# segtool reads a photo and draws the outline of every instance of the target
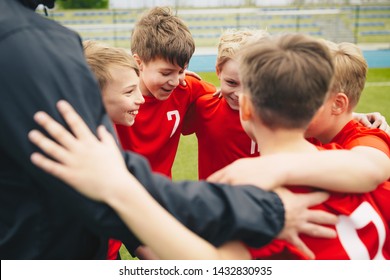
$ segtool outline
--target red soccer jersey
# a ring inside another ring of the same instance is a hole
[[[209,95],[204,95],[198,99],[191,109],[186,117],[182,132],[185,135],[196,133],[198,141],[198,169],[199,179],[206,179],[209,175],[231,163],[239,158],[259,156],[258,148],[255,142],[248,137],[241,125],[238,110],[232,110],[224,98],[213,97],[210,93]]]
[[[339,221],[335,228],[337,232],[337,238],[331,239],[312,238],[304,235],[300,236],[304,242],[314,253],[316,259],[364,259],[368,260],[373,259],[390,259],[390,246],[389,211],[382,213],[378,207],[380,205],[388,205],[390,201],[389,196],[374,197],[376,192],[380,192],[385,185],[390,183],[386,182],[379,186],[374,192],[362,194],[347,194],[333,193],[328,201],[313,209],[321,209],[338,215]],[[260,249],[248,248],[253,259],[305,259],[305,256],[290,244],[282,240],[275,240],[268,245]]]
[[[339,144],[346,149],[350,149],[356,146],[366,146],[375,148],[382,151],[390,157],[390,138],[388,134],[382,130],[378,129],[371,129],[364,126],[360,123],[354,120],[352,120],[344,126],[342,130],[331,140],[331,141]],[[383,201],[386,197],[390,199],[390,184],[383,184],[382,186],[378,187],[376,191],[373,194],[375,200]],[[385,213],[390,211],[390,206],[389,208],[387,204],[377,203],[381,213]],[[384,216],[390,217],[389,212]]]
[[[108,248],[107,256],[107,260],[117,260],[118,258],[118,256],[122,243],[121,241],[113,239],[109,239]]]
[[[336,143],[345,149],[351,149],[357,146],[366,146],[375,148],[382,151],[390,157],[390,138],[388,134],[382,130],[378,129],[371,129],[364,126],[360,123],[354,120],[349,121],[337,135],[332,139],[331,143]],[[316,145],[322,145],[318,140],[314,138],[307,139],[312,143]],[[324,147],[327,147],[328,144],[325,144]]]
[[[390,210],[381,210],[389,206],[390,200],[389,192],[390,188],[389,182],[385,182],[379,186],[374,192],[359,194],[337,193],[331,193],[331,197],[327,201],[312,209],[320,209],[338,215],[339,221],[336,226],[332,226],[337,232],[337,238],[331,239],[327,239],[313,238],[305,235],[301,235],[302,240],[314,253],[316,259],[390,259]],[[248,248],[253,259],[306,259],[307,257],[286,241],[282,240],[275,240],[268,245],[259,249],[253,248]],[[294,192],[306,192],[310,190],[306,188],[291,187]]]
[[[358,194],[350,194],[332,193],[331,197],[323,204],[314,208],[324,210],[339,215],[339,222],[335,228],[338,234],[337,239],[323,239],[313,238],[306,236],[301,236],[306,245],[315,253],[317,259],[390,259],[390,206],[390,182],[387,181],[378,186],[376,190],[370,193]],[[346,124],[340,132],[333,138],[332,143],[322,146],[328,149],[334,149],[336,144],[345,149],[350,149],[357,146],[367,146],[379,149],[389,156],[390,144],[390,138],[384,131],[377,129],[370,129],[365,127],[357,121],[352,120]],[[248,248],[253,258],[274,259],[305,259],[306,257],[289,243],[282,240],[275,240],[268,245],[260,249]],[[313,143],[320,144],[314,139],[309,139]],[[298,189],[294,189],[297,191],[303,191]]]
[[[378,207],[382,214],[387,220],[387,224],[390,225],[390,209],[389,205],[390,201],[390,182],[388,181],[379,186],[372,194],[374,199],[377,203]],[[381,203],[381,201],[385,201],[389,202],[387,204]]]
[[[179,85],[167,100],[161,101],[153,97],[145,96],[145,103],[141,106],[134,125],[130,127],[126,126],[116,125],[119,140],[123,148],[140,154],[144,156],[148,159],[153,171],[161,173],[171,177],[171,170],[177,150],[184,116],[192,103],[203,94],[213,93],[217,90],[213,85],[190,76],[186,76],[187,85],[184,87]]]
[[[336,143],[340,145],[346,149],[350,149],[357,146],[367,146],[372,147],[378,149],[382,151],[390,157],[390,138],[388,134],[382,130],[378,129],[372,129],[365,127],[360,123],[354,120],[352,120],[346,124],[340,132],[333,138],[331,142]]]

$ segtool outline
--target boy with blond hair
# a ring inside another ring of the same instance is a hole
[[[184,117],[190,105],[201,95],[214,93],[217,89],[212,85],[191,76],[185,76],[185,71],[195,50],[195,43],[188,28],[181,19],[173,15],[169,9],[157,7],[145,13],[136,24],[131,37],[131,51],[140,68],[140,88],[145,101],[137,117],[137,123],[130,128],[122,125],[116,125],[117,132],[121,143],[124,149],[136,152],[146,157],[151,165],[152,170],[171,177],[171,170],[178,146]],[[180,80],[185,80],[186,86],[180,84]]]
[[[145,102],[139,88],[139,68],[134,58],[125,49],[121,48],[112,47],[96,41],[88,40],[83,42],[84,53],[88,64],[99,83],[102,95],[102,99],[108,115],[113,123],[117,125],[130,126],[134,124],[136,115],[137,115],[141,104]],[[119,251],[122,244],[119,240],[110,239],[108,247],[107,259],[116,259],[120,258]]]
[[[324,104],[324,106],[316,115],[305,133],[306,137],[313,137],[325,144],[332,142],[337,143],[347,149],[351,149],[364,146],[371,147],[378,151],[382,152],[384,156],[390,156],[389,137],[384,131],[377,129],[369,129],[353,119],[353,111],[356,107],[358,103],[365,84],[368,66],[359,47],[352,43],[345,42],[337,44],[329,41],[325,41],[332,55],[335,65],[335,73],[330,88],[330,92]]]
[[[134,123],[140,107],[145,101],[139,89],[139,68],[134,58],[125,49],[112,47],[96,41],[87,40],[83,42],[84,51],[87,62],[99,83],[101,89],[103,102],[110,118],[114,124],[128,126],[132,126]]]
[[[195,133],[198,141],[198,171],[199,179],[206,179],[209,175],[231,163],[237,159],[245,157],[254,157],[259,156],[258,148],[255,142],[251,140],[242,128],[239,117],[238,97],[241,91],[241,84],[239,78],[238,67],[238,63],[235,57],[237,52],[249,41],[258,39],[264,36],[270,36],[265,30],[226,30],[221,37],[218,46],[218,51],[216,65],[216,73],[220,82],[221,87],[220,89],[221,97],[210,95],[204,95],[197,99],[188,112],[186,116],[182,132],[183,135]]]

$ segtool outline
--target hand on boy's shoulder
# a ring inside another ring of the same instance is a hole
[[[179,81],[180,85],[184,87],[187,85],[186,79],[189,77],[192,77],[198,80],[201,80],[201,77],[195,72],[187,70],[185,70],[185,79]]]
[[[206,94],[213,94],[217,91],[216,87],[212,84],[204,80],[200,80],[193,76],[187,75],[185,77],[185,81],[186,85],[184,87],[180,81],[180,85],[177,87],[183,90],[188,93],[192,93],[194,96],[199,97]]]
[[[185,74],[186,76],[190,76],[195,78],[199,80],[202,80],[201,76],[200,76],[195,72],[189,70],[185,70]]]

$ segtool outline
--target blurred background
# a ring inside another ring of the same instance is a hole
[[[137,19],[146,9],[156,6],[168,6],[187,23],[192,33],[198,48],[211,51],[215,49],[219,37],[223,30],[229,29],[252,28],[266,29],[272,34],[288,32],[299,32],[337,42],[345,41],[359,44],[364,49],[390,49],[390,0],[268,0],[146,0],[142,1],[128,0],[57,0],[56,8],[49,11],[49,17],[78,32],[85,39],[104,41],[113,46],[129,47],[131,32]]]

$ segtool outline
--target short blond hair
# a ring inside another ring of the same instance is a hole
[[[365,85],[366,78],[368,67],[367,63],[360,48],[356,45],[348,42],[336,43],[328,41],[325,41],[329,49],[334,61],[335,71],[332,83],[331,82],[330,92],[333,93],[342,92],[349,98],[349,110],[353,110],[359,102],[360,97]]]
[[[102,89],[106,86],[107,82],[112,80],[112,77],[108,68],[114,65],[117,66],[127,67],[134,70],[139,77],[139,69],[137,64],[135,60],[130,53],[130,52],[123,48],[112,47],[108,45],[104,44],[100,42],[89,40],[83,41],[84,52],[87,62],[90,68],[94,74],[98,81],[101,89]]]
[[[224,31],[220,38],[218,45],[218,51],[216,63],[216,67],[219,72],[227,61],[234,58],[237,52],[246,44],[253,41],[269,36],[269,33],[265,30],[260,30],[244,29],[240,30],[231,29]]]

